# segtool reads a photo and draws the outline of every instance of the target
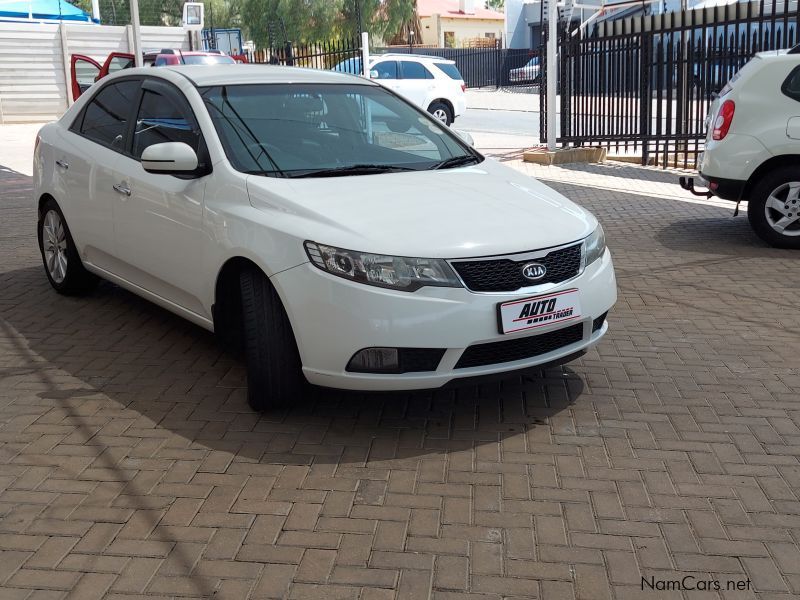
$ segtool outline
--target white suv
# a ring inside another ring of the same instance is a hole
[[[708,187],[709,192],[696,192],[692,178],[681,178],[681,186],[699,195],[713,195],[733,201],[748,200],[748,218],[756,234],[771,245],[786,248],[800,248],[800,46],[788,51],[760,52],[738,72],[724,87],[710,109],[705,152],[697,159],[702,184]]]
[[[407,98],[408,100],[426,110],[438,120],[449,125],[466,110],[465,83],[454,61],[434,56],[406,54],[378,54],[370,56],[370,78]],[[340,63],[335,67],[336,71],[361,74],[361,59],[350,59]]]

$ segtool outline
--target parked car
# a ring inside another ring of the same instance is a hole
[[[602,228],[592,214],[536,180],[482,156],[446,125],[371,80],[327,71],[235,65],[129,69],[107,77],[91,88],[58,120],[39,130],[34,153],[34,186],[38,212],[38,237],[46,276],[57,293],[76,294],[88,292],[101,276],[217,334],[231,347],[245,350],[249,403],[256,410],[299,402],[306,380],[316,385],[357,390],[403,390],[438,387],[452,380],[570,360],[598,342],[607,330],[606,315],[616,300],[615,276]],[[393,133],[382,114],[406,123],[406,133]]]
[[[113,52],[106,59],[103,65],[87,55],[75,54],[71,55],[71,87],[74,101],[94,83],[108,75],[123,69],[135,67],[134,55],[129,53]],[[238,61],[218,51],[183,51],[179,49],[163,49],[156,51],[144,52],[143,61],[144,66],[159,66],[183,64],[234,64]]]
[[[529,82],[534,83],[538,81],[540,77],[541,68],[539,55],[530,59],[524,66],[509,70],[509,83],[520,83]]]
[[[737,202],[748,200],[748,219],[755,232],[765,241],[777,247],[800,248],[800,46],[790,51],[759,53],[734,75],[711,106],[707,121],[708,128],[704,151],[698,160],[699,180],[709,191],[695,191],[694,178],[681,178],[681,186],[700,195],[712,195]]]
[[[453,61],[434,56],[397,53],[370,56],[370,77],[396,92],[404,96],[410,101],[426,110],[437,119],[450,126],[466,109],[465,84],[461,74]],[[350,58],[335,65],[334,70],[345,73],[361,74],[361,58]]]

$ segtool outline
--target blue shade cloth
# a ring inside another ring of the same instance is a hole
[[[75,6],[63,0],[0,0],[0,20],[5,18],[26,19],[32,14],[33,19],[48,20],[59,20],[92,22],[91,16]]]

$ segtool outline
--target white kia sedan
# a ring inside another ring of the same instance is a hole
[[[607,330],[606,315],[616,300],[615,275],[601,226],[589,212],[535,180],[482,156],[441,122],[375,82],[340,73],[267,66],[227,65],[124,70],[95,84],[58,120],[39,131],[34,162],[39,241],[48,280],[60,294],[88,292],[99,277],[110,280],[218,334],[222,342],[246,355],[250,405],[258,410],[298,401],[305,383],[356,390],[402,390],[439,387],[453,380],[571,360],[599,341]]]

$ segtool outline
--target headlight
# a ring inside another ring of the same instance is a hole
[[[319,268],[331,274],[362,283],[382,287],[411,292],[425,286],[463,287],[452,269],[445,260],[388,256],[347,250],[306,241],[304,245],[311,262]]]
[[[588,266],[598,259],[602,257],[606,248],[605,235],[602,227],[599,223],[597,227],[584,241],[584,256],[585,260],[584,265]]]

